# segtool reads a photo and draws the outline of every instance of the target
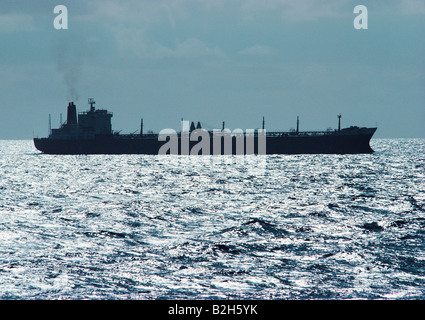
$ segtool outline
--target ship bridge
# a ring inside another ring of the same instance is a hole
[[[112,130],[111,119],[113,115],[112,113],[105,110],[100,109],[96,110],[94,106],[95,102],[93,98],[89,98],[90,110],[86,112],[80,112],[78,115],[78,126],[82,131],[84,135],[88,134],[101,135],[108,135],[112,134]]]
[[[62,124],[60,128],[50,130],[50,137],[57,139],[67,139],[90,138],[94,138],[98,135],[112,135],[111,117],[114,115],[106,110],[98,109],[94,107],[95,102],[93,98],[89,98],[90,110],[83,112],[79,112],[77,117],[77,111],[74,102],[69,102],[67,112],[67,119],[66,123]]]

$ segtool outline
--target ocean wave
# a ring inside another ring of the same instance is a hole
[[[424,139],[375,139],[371,142],[376,153],[368,155],[296,155],[268,156],[261,160],[261,170],[257,170],[259,161],[252,157],[161,157],[136,155],[74,156],[49,156],[34,152],[32,141],[0,141],[0,170],[2,177],[0,188],[0,265],[1,299],[354,299],[384,299],[390,297],[417,299],[425,297],[423,264],[425,232],[424,159],[425,143]]]

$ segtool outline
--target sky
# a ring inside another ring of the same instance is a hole
[[[95,98],[96,107],[113,111],[112,130],[128,133],[139,132],[140,118],[144,118],[144,130],[159,131],[166,128],[180,129],[180,120],[200,121],[206,129],[220,128],[224,120],[228,128],[254,129],[261,127],[264,115],[267,131],[281,130],[286,131],[296,127],[296,117],[300,116],[300,130],[324,130],[338,127],[337,115],[342,113],[342,127],[354,125],[371,127],[378,126],[375,138],[425,138],[425,0],[327,0],[155,0],[72,0],[39,1],[1,0],[0,8],[0,139],[26,139],[47,136],[49,113],[53,129],[59,126],[61,113],[64,121],[68,102],[74,101],[79,112],[88,110],[88,98]],[[58,5],[66,6],[68,13],[68,29],[56,29],[54,8]],[[367,7],[367,29],[356,29],[353,22],[358,15],[352,11],[359,4]]]

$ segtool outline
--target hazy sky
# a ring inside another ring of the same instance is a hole
[[[268,130],[288,130],[296,126],[296,117],[300,115],[300,130],[319,130],[337,126],[337,114],[342,113],[342,125],[379,126],[375,137],[425,137],[425,0],[328,0],[293,0],[136,0],[35,1],[1,0],[0,6],[0,139],[30,139],[34,136],[47,136],[48,114],[52,114],[52,127],[58,127],[61,112],[65,121],[68,100],[74,100],[80,112],[88,109],[87,98],[94,97],[98,108],[106,108],[114,113],[112,120],[114,130],[129,133],[139,130],[140,118],[144,118],[145,130],[179,129],[181,119],[201,121],[207,129],[220,128],[223,120],[230,129],[259,128],[264,114]],[[356,30],[353,25],[355,6],[361,4],[368,8],[368,30]],[[55,5],[65,5],[68,10],[68,30],[55,30],[53,23],[56,16],[53,12]]]

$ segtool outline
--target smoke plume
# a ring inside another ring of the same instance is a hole
[[[67,101],[78,101],[79,97],[78,90],[78,84],[81,77],[84,60],[84,44],[74,39],[66,38],[68,39],[62,39],[62,41],[58,41],[57,45],[55,49],[56,56],[57,68],[58,72],[62,75],[63,81],[67,88]]]

